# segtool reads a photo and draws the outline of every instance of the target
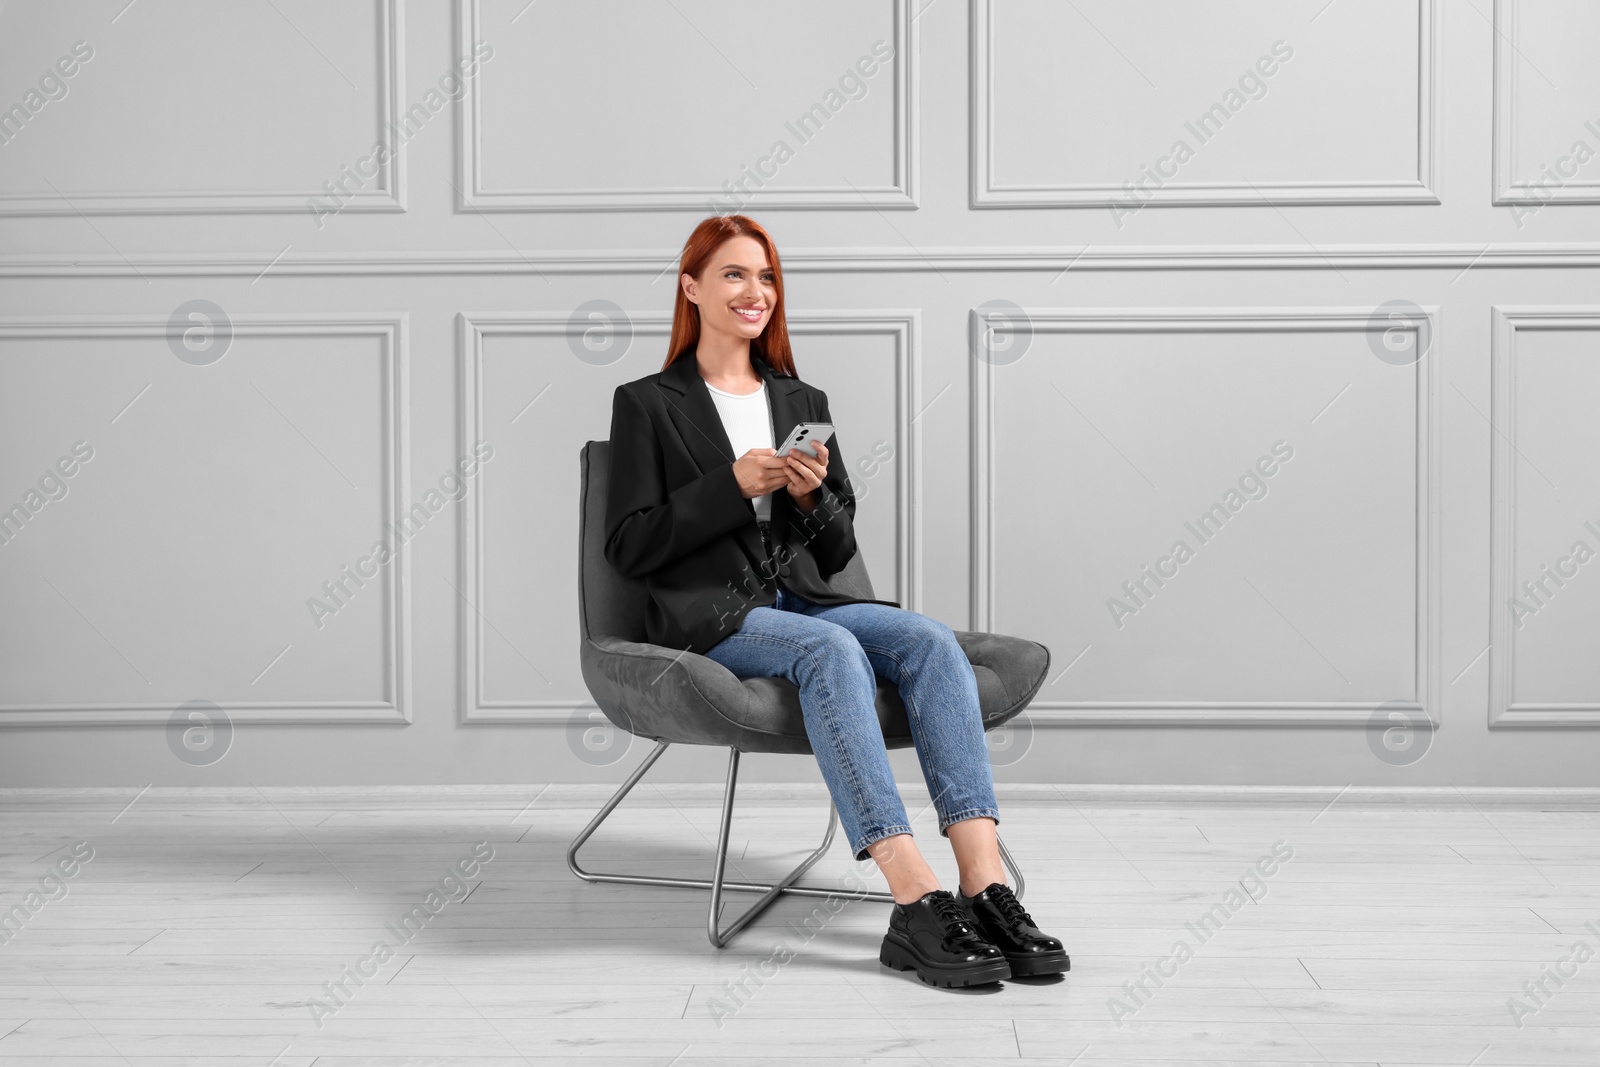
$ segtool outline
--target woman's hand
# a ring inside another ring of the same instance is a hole
[[[750,499],[772,492],[789,481],[787,459],[776,457],[775,448],[751,448],[732,465],[743,498]]]
[[[818,490],[826,473],[829,453],[825,445],[818,439],[812,442],[818,453],[816,458],[797,448],[786,455],[788,480],[787,488],[797,505],[804,511],[809,512],[814,508],[819,496]]]

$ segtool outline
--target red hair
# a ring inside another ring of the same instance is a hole
[[[686,242],[680,257],[679,276],[668,355],[661,369],[666,369],[697,344],[700,334],[699,308],[687,298],[681,283],[682,273],[700,278],[708,261],[720,246],[732,237],[749,236],[762,245],[774,275],[775,302],[765,328],[751,343],[753,349],[777,372],[798,377],[794,367],[784,308],[782,270],[774,244],[764,228],[746,215],[708,216],[696,226]]]

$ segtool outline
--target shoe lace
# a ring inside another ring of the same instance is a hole
[[[996,889],[990,891],[991,897],[1007,922],[1014,925],[1023,923],[1032,924],[1031,917],[1024,907],[1008,887],[1003,884],[998,884]]]
[[[935,896],[932,901],[937,915],[951,932],[971,932],[972,928],[965,911],[948,891]],[[960,926],[960,931],[951,928]]]

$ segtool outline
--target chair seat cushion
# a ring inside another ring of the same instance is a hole
[[[613,723],[635,735],[657,741],[734,747],[742,752],[811,754],[796,685],[777,676],[741,680],[723,665],[703,655],[604,635],[583,641],[580,654],[583,677],[599,708]],[[1046,646],[1026,638],[981,632],[954,631],[974,670],[985,730],[999,726],[1022,711],[1044,682],[1051,660]],[[876,709],[887,748],[903,748],[913,745],[909,725],[897,686],[879,676]]]

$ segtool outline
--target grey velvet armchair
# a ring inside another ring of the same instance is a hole
[[[837,811],[830,802],[828,826],[821,845],[779,881],[769,884],[726,881],[725,870],[740,753],[811,754],[796,686],[785,678],[740,679],[721,664],[705,656],[645,642],[643,623],[648,595],[643,582],[625,577],[607,562],[603,552],[610,441],[588,441],[580,451],[580,652],[582,676],[597,706],[616,727],[657,744],[573,842],[566,853],[568,866],[577,877],[590,881],[710,890],[708,938],[719,949],[782,894],[822,897],[842,895],[891,903],[890,894],[795,884],[829,849],[837,826]],[[579,850],[672,743],[726,747],[730,750],[717,847],[710,880],[586,871],[578,862]],[[1047,676],[1050,656],[1046,646],[1025,638],[956,630],[957,638],[973,666],[986,731],[1006,723],[1027,706]],[[879,676],[876,706],[886,748],[906,748],[914,743],[897,687]],[[727,927],[718,926],[723,891],[755,892],[763,895]],[[845,569],[873,596],[860,550]],[[1002,841],[1001,852],[1020,898],[1024,885],[1022,876]]]

